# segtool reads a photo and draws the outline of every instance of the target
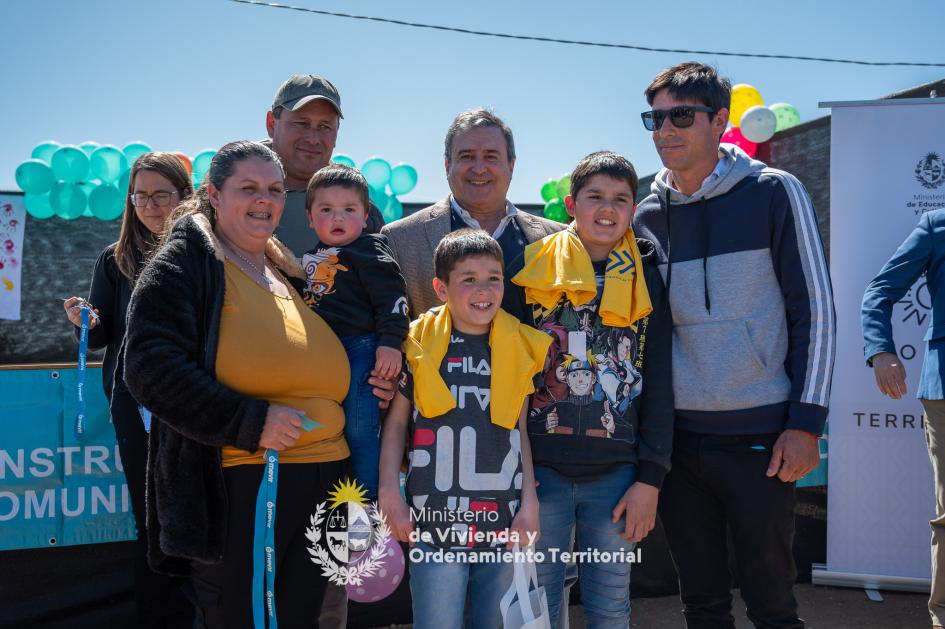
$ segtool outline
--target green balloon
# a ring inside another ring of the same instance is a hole
[[[549,179],[541,186],[541,194],[542,200],[546,203],[558,197],[557,188],[558,181],[555,179]]]
[[[194,156],[192,163],[193,172],[192,175],[197,187],[202,183],[210,167],[213,158],[216,152],[214,149],[204,149]]]
[[[397,220],[403,217],[403,207],[400,201],[394,195],[389,195],[385,207],[380,211],[386,223],[389,223]]]
[[[383,210],[388,205],[388,196],[384,190],[369,186],[369,196],[370,200],[379,210]]]
[[[30,159],[20,164],[15,171],[15,179],[18,186],[27,194],[41,195],[49,192],[55,182],[55,178],[52,170],[47,164],[40,160],[36,159]]]
[[[70,183],[76,183],[84,180],[88,174],[90,161],[88,156],[78,147],[73,145],[60,146],[53,154],[50,163],[53,173],[56,179]]]
[[[389,162],[379,157],[372,157],[363,163],[360,169],[369,186],[382,190],[386,187],[390,179],[392,170]]]
[[[571,184],[571,179],[569,174],[565,174],[558,180],[556,188],[556,197],[562,200],[570,194]]]
[[[90,158],[91,154],[101,145],[98,143],[93,141],[90,141],[79,144],[79,148],[81,148]]]
[[[95,187],[89,196],[89,208],[94,216],[100,220],[109,221],[113,220],[121,216],[124,209],[123,196],[117,187],[106,183],[102,183]]]
[[[54,184],[50,194],[50,204],[58,217],[68,220],[72,220],[81,216],[87,206],[87,198],[85,192],[79,184],[59,181]]]
[[[135,141],[125,146],[122,150],[127,160],[129,166],[133,166],[134,162],[141,156],[154,150],[148,145],[139,141]]]
[[[93,218],[94,214],[91,212],[90,208],[86,207],[81,216],[82,217]]]
[[[790,128],[800,123],[800,115],[797,109],[793,106],[787,103],[775,103],[768,108],[776,115],[777,122],[776,131],[777,132]]]
[[[38,159],[50,165],[53,153],[61,146],[58,142],[52,141],[47,141],[39,144],[32,150],[31,157],[34,159]]]
[[[118,182],[116,187],[123,197],[123,200],[131,191],[129,190],[130,180],[130,169],[124,171],[119,178]]]
[[[543,212],[545,218],[562,223],[567,223],[570,221],[570,217],[562,200],[558,198],[554,198],[546,203]]]
[[[90,166],[92,174],[103,182],[108,183],[115,183],[119,178],[122,172],[129,167],[128,161],[125,156],[117,147],[110,145],[106,145],[100,147],[93,152],[90,158]]]
[[[353,159],[347,155],[343,154],[337,154],[332,157],[331,161],[335,163],[340,164],[354,168],[357,167]]]
[[[38,219],[46,219],[55,215],[55,211],[50,204],[50,194],[26,194],[24,197],[24,203],[27,213],[31,216]]]
[[[411,165],[405,163],[401,163],[393,167],[391,171],[389,186],[393,195],[400,195],[407,194],[415,188],[418,180],[418,174],[416,169]]]

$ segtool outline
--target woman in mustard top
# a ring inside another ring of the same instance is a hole
[[[254,609],[263,604],[253,587],[255,502],[265,468],[263,454],[267,448],[279,452],[274,544],[276,617],[282,627],[315,626],[327,581],[310,558],[305,533],[311,515],[344,473],[349,451],[343,435],[344,416],[341,405],[349,386],[349,369],[344,349],[326,324],[303,303],[297,290],[305,275],[291,252],[272,237],[284,207],[283,171],[277,155],[259,143],[240,141],[223,146],[213,159],[205,185],[174,213],[166,241],[141,275],[131,300],[126,341],[126,380],[135,398],[153,413],[148,470],[148,524],[151,563],[160,570],[190,573],[199,614],[208,628],[252,626]]]

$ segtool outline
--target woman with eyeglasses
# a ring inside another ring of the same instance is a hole
[[[277,154],[260,143],[239,140],[221,147],[212,160],[204,184],[170,219],[165,241],[140,276],[130,303],[125,348],[125,375],[130,391],[154,414],[149,441],[147,508],[150,562],[157,569],[191,575],[199,624],[209,628],[250,627],[274,594],[274,613],[282,629],[317,626],[322,598],[328,583],[321,566],[311,561],[306,529],[346,469],[349,451],[344,435],[344,414],[341,404],[349,389],[350,369],[343,345],[324,321],[300,298],[306,275],[293,253],[272,236],[285,206],[284,173]]]
[[[181,161],[172,153],[152,152],[138,157],[131,169],[128,193],[118,240],[103,251],[95,263],[88,301],[98,317],[90,317],[88,339],[89,350],[105,350],[102,372],[103,381],[132,505],[138,539],[134,566],[135,582],[136,627],[191,627],[193,620],[193,607],[181,591],[182,580],[153,572],[147,564],[147,537],[145,529],[145,474],[147,455],[147,435],[141,412],[124,383],[120,349],[125,333],[126,313],[134,284],[145,262],[163,234],[166,219],[178,204],[194,194],[191,180]],[[81,298],[74,296],[63,302],[66,314],[79,334]]]

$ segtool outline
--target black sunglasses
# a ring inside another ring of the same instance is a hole
[[[648,131],[659,130],[667,116],[668,116],[674,126],[678,128],[685,128],[691,126],[694,122],[696,112],[703,112],[711,114],[715,114],[715,110],[706,106],[682,105],[684,106],[675,106],[668,110],[653,110],[641,113],[644,126]]]

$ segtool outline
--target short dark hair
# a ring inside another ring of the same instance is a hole
[[[657,75],[646,89],[645,94],[648,104],[652,104],[657,93],[665,88],[676,99],[695,101],[711,108],[716,112],[721,109],[730,107],[732,85],[728,78],[720,76],[713,66],[691,61],[682,63],[664,70]]]
[[[483,230],[470,228],[463,228],[447,234],[438,244],[434,253],[434,275],[446,284],[451,271],[465,258],[484,256],[496,259],[501,265],[503,261],[503,256],[501,248],[496,240]]]
[[[451,151],[455,136],[475,127],[495,127],[501,131],[505,139],[509,163],[515,160],[514,138],[511,130],[505,122],[491,111],[483,108],[461,112],[455,117],[447,131],[444,143],[444,153],[447,164],[451,163]]]
[[[336,186],[353,190],[357,192],[362,203],[366,214],[370,211],[370,205],[368,185],[365,179],[359,170],[342,164],[332,163],[315,172],[307,186],[305,202],[306,209],[311,209],[314,202],[316,190]]]
[[[638,176],[631,162],[624,157],[612,151],[599,151],[588,155],[579,161],[571,174],[571,195],[574,199],[580,190],[587,185],[591,178],[596,175],[605,175],[611,178],[627,182],[635,198],[638,186]]]

